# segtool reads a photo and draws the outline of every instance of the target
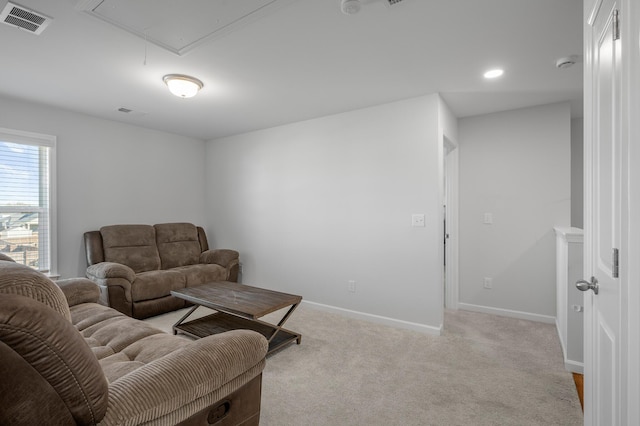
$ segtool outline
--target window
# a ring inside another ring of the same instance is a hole
[[[19,263],[25,264],[45,273],[54,274],[56,270],[55,239],[55,150],[56,138],[52,136],[0,128],[0,253],[10,257]]]

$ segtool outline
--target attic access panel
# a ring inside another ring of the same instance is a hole
[[[93,16],[125,30],[174,53],[182,55],[203,42],[225,35],[238,28],[262,17],[276,8],[296,0],[128,0],[80,0],[77,8]]]

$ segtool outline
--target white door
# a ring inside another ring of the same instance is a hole
[[[613,426],[625,424],[623,410],[626,404],[621,402],[626,394],[621,373],[623,367],[622,322],[624,308],[621,298],[621,280],[618,276],[617,255],[621,246],[621,231],[627,227],[622,221],[621,194],[622,154],[622,95],[621,43],[618,26],[621,0],[587,1],[587,25],[585,29],[586,65],[585,93],[585,276],[580,290],[585,290],[585,425]]]

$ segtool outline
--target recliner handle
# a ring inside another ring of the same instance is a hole
[[[230,410],[231,406],[231,400],[225,400],[219,405],[215,408],[210,411],[207,417],[207,420],[210,425],[216,424],[225,418],[228,414]]]

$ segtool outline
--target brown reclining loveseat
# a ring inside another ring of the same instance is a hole
[[[225,249],[209,249],[207,238],[204,230],[190,223],[167,223],[153,225],[118,225],[106,226],[97,231],[89,231],[84,234],[86,254],[88,265],[86,276],[101,287],[101,303],[108,305],[129,316],[140,319],[179,309],[185,307],[185,301],[171,296],[170,291],[216,281],[238,281],[239,255],[237,251]]]

